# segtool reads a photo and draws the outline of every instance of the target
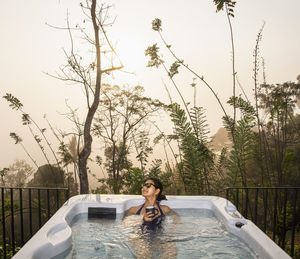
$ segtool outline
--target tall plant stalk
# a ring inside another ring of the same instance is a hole
[[[231,21],[231,17],[233,17],[233,8],[235,4],[230,1],[226,1],[225,4],[226,14],[230,31],[230,37],[232,53],[232,68],[233,86],[233,98],[234,96],[233,110],[234,114],[233,115],[233,127],[232,131],[235,132],[236,116],[236,102],[235,104],[236,96],[236,79],[235,60],[235,55],[234,38],[233,29]],[[233,142],[234,140],[234,133],[233,135]]]
[[[177,68],[181,65],[185,68],[195,76],[202,82],[207,86],[212,93],[216,99],[223,112],[226,118],[228,116],[224,107],[220,99],[217,94],[210,85],[204,78],[205,77],[201,76],[187,65],[188,64],[185,64],[183,60],[178,57],[171,48],[171,45],[167,43],[165,39],[162,34],[161,24],[161,20],[159,19],[155,19],[152,23],[152,29],[158,32],[161,39],[165,46],[169,51],[176,61],[176,62],[178,66]],[[169,71],[168,71],[165,66],[165,71],[166,69],[169,75]],[[178,89],[175,90],[179,91]]]

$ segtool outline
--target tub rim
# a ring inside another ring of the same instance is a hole
[[[64,252],[72,246],[72,234],[70,224],[76,215],[87,212],[87,207],[114,207],[119,216],[132,206],[136,206],[142,204],[144,200],[140,195],[132,195],[94,194],[75,195],[64,203],[61,207],[44,225],[18,252],[13,258],[16,259],[28,258],[37,259],[41,258],[46,259],[45,254],[51,258]],[[252,222],[246,219],[237,211],[235,206],[229,201],[221,197],[213,196],[185,196],[167,195],[167,201],[162,201],[161,204],[166,205],[173,209],[190,208],[204,208],[212,210],[217,218],[223,223],[229,232],[239,237],[262,258],[283,258],[292,258],[286,253]],[[236,226],[237,223],[241,223],[241,227]]]

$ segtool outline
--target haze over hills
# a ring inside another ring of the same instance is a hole
[[[219,128],[217,132],[213,135],[209,144],[209,146],[213,149],[214,153],[219,154],[224,147],[228,148],[230,150],[232,147],[232,141],[229,137],[228,131],[225,128],[221,127],[223,128]],[[296,104],[297,104],[298,109],[300,109],[300,96],[297,96]],[[297,78],[297,83],[300,84],[300,75],[298,75]],[[257,131],[257,127],[254,127],[253,129],[256,133]]]
[[[232,142],[230,138],[229,139],[228,131],[224,128],[219,128],[219,130],[213,135],[210,144],[209,142],[209,146],[213,149],[214,153],[218,154],[218,155],[220,154],[222,149],[225,147],[230,150],[232,147]]]

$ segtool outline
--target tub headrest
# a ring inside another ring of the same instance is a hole
[[[116,208],[100,207],[88,207],[88,218],[103,218],[116,219]]]

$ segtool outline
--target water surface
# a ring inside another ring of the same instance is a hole
[[[57,258],[64,258],[69,259],[77,258],[79,259],[92,258],[176,258],[181,259],[202,258],[231,259],[240,258],[246,259],[259,258],[242,240],[228,232],[223,224],[216,218],[211,210],[201,209],[181,209],[176,211],[180,218],[175,225],[173,216],[167,216],[164,221],[161,228],[152,231],[148,231],[141,228],[142,222],[141,216],[137,215],[128,216],[125,220],[119,219],[114,220],[108,219],[88,219],[87,214],[83,214],[77,215],[71,223],[73,243],[73,247]]]

